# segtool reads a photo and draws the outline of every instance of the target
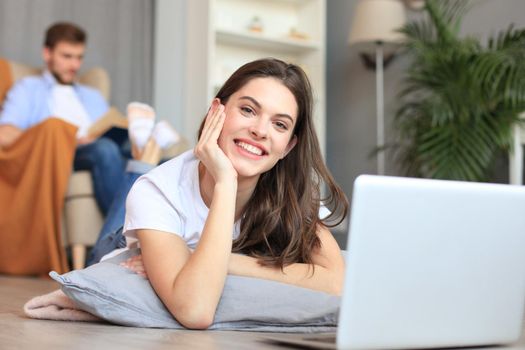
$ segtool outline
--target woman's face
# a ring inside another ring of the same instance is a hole
[[[220,147],[231,161],[240,178],[245,177],[256,177],[269,170],[295,146],[297,139],[292,133],[297,120],[298,108],[295,98],[289,89],[276,79],[272,78],[254,78],[229,98],[225,106],[226,117],[222,131],[218,141]]]

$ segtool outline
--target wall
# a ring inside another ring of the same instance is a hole
[[[327,7],[327,164],[347,195],[351,197],[353,180],[360,174],[376,174],[376,159],[368,156],[376,144],[375,72],[366,70],[359,58],[357,52],[347,45],[348,35],[353,13],[357,0],[329,0]],[[517,27],[525,27],[525,0],[473,0],[472,8],[465,18],[462,33],[483,38],[506,27],[513,21]],[[391,122],[396,106],[396,97],[404,71],[408,64],[407,58],[397,57],[385,71],[384,79],[385,85],[385,119],[387,143],[392,137]],[[391,154],[387,153],[386,170],[387,175],[396,175],[400,173],[392,161]],[[506,160],[500,160],[497,178],[503,181],[507,179]],[[419,17],[420,13],[408,12],[411,18]]]
[[[153,104],[160,119],[165,119],[171,122],[180,133],[184,130],[183,119],[182,117],[185,110],[185,94],[184,83],[186,74],[185,67],[187,60],[185,55],[186,39],[186,2],[181,0],[155,0],[154,43],[153,94]]]
[[[196,144],[197,132],[195,117],[199,120],[206,114],[206,106],[202,102],[202,98],[207,90],[208,50],[209,52],[208,40],[203,40],[203,35],[211,35],[208,23],[208,0],[201,0],[189,2],[189,0],[155,0],[156,13],[155,24],[155,79],[153,83],[154,91],[154,105],[157,109],[159,115],[165,117],[170,120],[177,130],[189,140],[191,144]]]
[[[123,111],[128,102],[135,100],[151,103],[152,78],[153,18],[154,0],[148,0],[23,0],[0,0],[0,56],[35,66],[43,66],[41,55],[44,33],[48,26],[56,21],[71,21],[83,27],[88,33],[87,49],[83,69],[102,65],[108,72],[112,83],[111,102]]]

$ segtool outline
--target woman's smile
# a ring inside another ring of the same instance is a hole
[[[233,140],[240,150],[241,154],[245,154],[246,153],[250,156],[255,156],[257,157],[252,159],[259,159],[268,154],[268,152],[261,146],[257,144],[245,140],[235,139],[237,140]]]

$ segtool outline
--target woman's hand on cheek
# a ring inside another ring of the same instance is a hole
[[[222,105],[218,99],[214,99],[206,117],[205,123],[199,140],[194,150],[195,155],[204,165],[213,177],[216,183],[228,181],[236,181],[237,177],[237,173],[229,159],[218,145],[218,140],[224,124],[225,116],[224,105]]]

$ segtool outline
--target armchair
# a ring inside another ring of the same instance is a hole
[[[89,171],[74,171],[70,178],[66,195],[62,220],[62,241],[65,246],[70,246],[72,250],[72,261],[74,269],[83,268],[85,264],[86,246],[94,245],[103,223],[104,218],[98,208],[93,191],[91,176]],[[109,99],[110,86],[109,78],[105,70],[101,68],[92,68],[83,74],[80,78],[80,82],[90,86],[100,91],[103,97],[107,100]],[[12,61],[7,61],[10,72],[9,72],[13,82],[29,75],[36,75],[42,73],[40,69],[16,62]],[[8,86],[0,86],[0,106],[5,97],[1,92],[7,90]],[[6,79],[0,79],[1,83],[5,84]]]

